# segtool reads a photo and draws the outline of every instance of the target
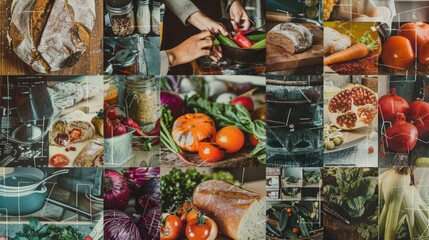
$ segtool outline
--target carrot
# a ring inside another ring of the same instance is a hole
[[[367,56],[369,53],[368,47],[365,44],[361,43],[357,43],[346,49],[339,52],[333,54],[324,58],[324,65],[326,66],[331,64],[345,62],[351,60],[359,59]]]

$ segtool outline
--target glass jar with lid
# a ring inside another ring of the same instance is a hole
[[[124,104],[130,118],[131,118],[137,123],[142,126],[150,125],[155,124],[159,116],[159,92],[157,86],[156,81],[154,76],[127,76],[125,82],[125,95]]]
[[[149,4],[149,0],[138,0],[137,20],[137,29],[140,34],[146,35],[150,33],[151,29],[151,18]]]
[[[104,76],[104,101],[110,105],[117,105],[118,103],[118,87],[119,87],[116,75],[110,75],[108,76]]]
[[[106,0],[106,7],[110,14],[110,20],[113,33],[118,36],[126,36],[132,34],[134,31],[135,23],[135,19],[133,9],[133,0]]]

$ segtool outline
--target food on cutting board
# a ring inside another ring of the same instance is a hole
[[[263,196],[222,181],[216,180],[204,181],[196,187],[193,194],[193,204],[204,213],[213,219],[217,224],[220,232],[234,239],[260,239],[265,237],[265,224],[258,224],[265,219],[265,202]]]
[[[14,0],[11,5],[10,10],[10,21],[7,36],[11,47],[17,55],[20,58],[38,72],[43,73],[60,70],[75,65],[90,44],[91,35],[95,26],[96,13],[94,0],[77,0],[73,1],[59,0],[55,1],[41,0],[22,1]]]
[[[103,166],[104,144],[102,140],[93,140],[88,143],[85,146],[80,152],[78,156],[76,158],[73,163],[73,166],[78,167],[101,167]]]
[[[397,36],[391,36],[384,42],[383,47],[382,56],[383,63],[389,67],[394,68],[405,69],[410,67],[414,63],[416,58],[420,64],[427,65],[429,64],[429,24],[420,22],[412,22],[408,23],[402,24],[398,31]]]
[[[348,35],[344,34],[341,34],[337,31],[336,30],[329,27],[325,27],[324,30],[324,45],[323,50],[324,48],[324,54],[328,53],[333,54],[337,52],[342,51],[350,47],[351,45],[351,39]]]
[[[329,65],[337,63],[349,62],[350,61],[362,59],[368,56],[371,51],[379,50],[379,46],[378,41],[373,39],[370,32],[368,30],[360,37],[356,39],[355,43],[348,47],[344,48],[347,44],[346,45],[347,40],[344,36],[336,44],[341,46],[333,47],[329,48],[329,52],[324,49],[326,53],[324,59],[324,66]]]
[[[378,109],[377,96],[371,89],[359,84],[348,84],[332,98],[330,100],[328,104],[328,115],[331,122],[337,127],[346,130],[351,130],[367,126],[373,122],[377,115]]]
[[[308,28],[300,24],[296,23],[282,23],[277,25],[270,30],[267,35],[267,43],[282,47],[288,52],[292,54],[303,52],[307,50],[312,46],[313,42],[313,35]]]
[[[95,129],[91,122],[89,116],[80,110],[75,111],[61,117],[54,125],[55,130],[58,130],[51,139],[51,145],[66,146],[70,143],[76,143],[85,141],[94,137],[95,133]]]

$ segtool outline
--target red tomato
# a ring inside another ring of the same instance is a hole
[[[196,218],[190,220],[187,224],[185,230],[186,236],[188,240],[215,240],[217,236],[218,230],[216,223],[210,218],[209,217],[198,214]]]
[[[406,23],[401,26],[398,32],[398,35],[401,36],[406,37],[410,42],[413,49],[413,50],[418,49],[420,49],[420,47],[423,43],[425,40],[429,39],[429,25],[425,23]]]
[[[214,143],[206,142],[202,142],[199,148],[199,155],[202,160],[208,162],[217,162],[223,159],[225,152],[225,151],[221,149]]]
[[[229,126],[222,128],[216,135],[216,144],[218,144],[221,148],[225,149],[227,153],[233,153],[238,151],[243,147],[244,143],[244,135],[240,129],[234,126]]]
[[[160,233],[160,239],[163,240],[171,240],[178,239],[181,233],[183,226],[181,219],[177,216],[169,214],[165,217],[163,225],[161,226]]]
[[[252,134],[247,135],[249,136],[249,140],[252,145],[255,146],[259,143],[259,141],[256,137],[255,139],[255,136]]]
[[[89,236],[87,236],[83,239],[86,240],[93,240],[93,238]]]
[[[423,42],[419,49],[418,58],[420,63],[425,65],[429,65],[429,40],[427,40]]]
[[[400,36],[394,36],[387,39],[383,45],[382,57],[383,63],[389,66],[399,68],[408,68],[413,62],[415,58],[413,49],[410,42],[407,38]]]
[[[254,106],[253,99],[251,97],[247,96],[238,96],[238,97],[234,99],[231,103],[234,105],[237,104],[241,104],[250,112],[254,110]]]

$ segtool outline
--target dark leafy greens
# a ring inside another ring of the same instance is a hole
[[[282,189],[283,193],[287,196],[294,197],[298,194],[300,193],[300,188],[299,188],[283,187]]]
[[[316,170],[314,171],[304,171],[304,178],[305,182],[310,183],[319,183],[320,179],[320,171]]]
[[[332,203],[336,204],[345,210],[353,218],[361,217],[364,213],[367,207],[376,201],[377,199],[376,189],[378,182],[376,175],[372,175],[371,169],[365,168],[338,168],[333,172],[328,170],[328,174],[335,174],[336,183],[331,185],[325,185],[323,188],[323,195]]]
[[[299,179],[293,176],[286,176],[284,179],[286,183],[298,183]]]
[[[18,232],[14,238],[9,238],[12,240],[72,240],[83,239],[84,235],[80,234],[77,229],[71,226],[60,226],[53,224],[41,224],[36,218],[30,217],[29,220],[29,224],[24,224],[22,231]]]
[[[194,110],[194,111],[203,113],[211,117],[217,125],[218,128],[229,126],[235,126],[241,129],[242,131],[253,134],[259,141],[258,145],[253,149],[250,155],[256,157],[264,165],[266,161],[266,154],[265,150],[266,142],[266,135],[265,122],[261,120],[257,120],[253,121],[249,112],[244,106],[240,104],[236,105],[217,103],[212,102],[196,94],[184,100],[189,108]]]

